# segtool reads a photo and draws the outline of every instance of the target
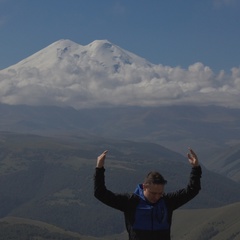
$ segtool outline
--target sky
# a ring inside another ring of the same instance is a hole
[[[217,73],[223,70],[229,73],[233,67],[240,67],[240,0],[234,0],[110,0],[0,0],[0,70],[15,64],[60,39],[69,39],[84,46],[95,40],[101,40],[105,39],[155,64],[161,64],[165,66],[186,68],[195,63],[200,62],[209,67],[213,72]]]

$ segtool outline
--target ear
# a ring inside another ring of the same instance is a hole
[[[146,184],[142,184],[143,186],[143,187],[144,192],[147,188],[147,185]]]

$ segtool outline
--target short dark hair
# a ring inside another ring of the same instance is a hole
[[[163,179],[165,178],[158,172],[156,171],[152,171],[148,173],[144,181],[144,184],[160,184],[164,185],[167,184],[167,180]]]

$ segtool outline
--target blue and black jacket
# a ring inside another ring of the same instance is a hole
[[[147,201],[144,196],[142,186],[141,184],[138,185],[134,193],[128,194],[120,194],[114,193],[106,188],[104,175],[105,169],[103,168],[96,168],[94,179],[94,193],[95,197],[105,204],[121,211],[124,213],[126,228],[129,236],[129,240],[171,240],[170,234],[173,211],[194,198],[199,192],[201,188],[200,180],[202,171],[200,166],[194,168],[192,168],[189,182],[186,188],[181,189],[175,192],[164,194],[162,198],[158,202],[153,204]]]

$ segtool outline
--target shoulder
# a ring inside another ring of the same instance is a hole
[[[136,205],[139,203],[140,199],[140,197],[133,193],[129,193],[127,194],[128,198],[129,206],[132,207],[138,206]]]

